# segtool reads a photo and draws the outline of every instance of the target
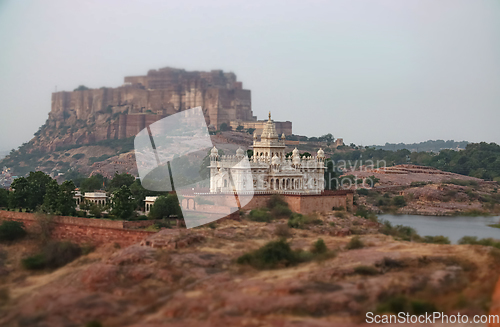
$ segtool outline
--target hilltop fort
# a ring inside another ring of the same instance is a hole
[[[54,149],[57,145],[74,143],[83,144],[108,139],[121,139],[131,137],[150,124],[162,118],[190,108],[202,106],[208,127],[214,129],[219,129],[223,123],[235,129],[240,125],[245,129],[252,128],[261,131],[267,120],[258,121],[251,108],[251,91],[245,89],[234,73],[215,69],[209,72],[191,71],[166,67],[158,70],[150,70],[145,76],[128,76],[124,78],[124,85],[114,88],[89,89],[81,87],[71,92],[63,91],[53,93],[51,110],[46,126],[64,130],[65,137],[52,143],[49,149]],[[276,122],[276,128],[279,133],[292,134],[292,122]],[[72,136],[66,135],[69,130]]]

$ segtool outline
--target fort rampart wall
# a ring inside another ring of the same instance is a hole
[[[84,218],[61,216],[53,216],[51,223],[51,237],[58,240],[67,240],[75,243],[82,244],[86,243],[98,246],[107,243],[116,243],[123,247],[137,243],[154,232],[128,229],[133,226],[126,221]],[[37,230],[39,223],[37,214],[18,212],[0,210],[0,220],[10,220],[22,222],[28,230]]]

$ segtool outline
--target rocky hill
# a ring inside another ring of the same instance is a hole
[[[85,175],[100,174],[108,178],[114,177],[115,172],[128,173],[137,176],[137,169],[135,161],[134,144],[134,137],[122,139],[108,139],[89,144],[70,143],[55,146],[52,151],[45,151],[36,145],[42,138],[37,136],[31,141],[25,144],[4,159],[0,161],[0,167],[6,166],[10,168],[15,176],[23,176],[31,171],[40,170],[57,177],[58,173],[65,173],[71,170],[77,171]],[[233,153],[240,147],[249,150],[253,140],[252,135],[246,132],[224,131],[211,136],[212,143],[219,149],[228,154]],[[315,153],[321,146],[325,151],[325,155],[330,156],[333,152],[332,148],[327,148],[325,142],[315,142],[301,141],[299,145],[294,142],[287,142],[287,152],[292,151],[296,146],[302,152]]]
[[[157,70],[150,70],[147,75],[125,77],[123,85],[115,88],[90,89],[82,85],[71,92],[61,91],[52,94],[51,110],[44,125],[34,134],[34,138],[0,162],[0,166],[11,167],[16,175],[23,175],[32,170],[38,169],[48,172],[64,172],[71,168],[90,166],[97,162],[116,156],[115,161],[122,161],[121,155],[133,149],[133,137],[148,125],[167,116],[193,107],[202,106],[208,126],[217,128],[223,123],[229,124],[232,120],[256,121],[251,109],[250,91],[242,89],[242,83],[237,81],[235,74],[216,70],[208,72],[189,72],[182,69],[165,68]],[[127,167],[125,171],[129,172],[133,167]]]
[[[141,130],[150,124],[168,115],[199,106],[203,107],[207,124],[217,128],[223,123],[229,124],[230,120],[256,120],[252,113],[250,91],[242,89],[242,83],[236,81],[236,75],[218,70],[209,72],[188,72],[182,69],[164,68],[157,71],[152,69],[146,76],[125,77],[125,83],[121,86],[114,88],[89,89],[83,85],[71,92],[64,91],[53,93],[51,108],[48,119],[30,142],[31,150],[39,149],[43,152],[53,151],[63,145],[90,144],[104,140],[128,138],[134,136]]]
[[[41,170],[55,177],[73,170],[86,175],[101,174],[105,177],[110,178],[114,176],[115,172],[122,173],[128,173],[137,176],[137,170],[133,146],[134,137],[123,139],[112,139],[99,141],[92,144],[69,144],[56,146],[53,151],[42,151],[33,141],[25,144],[2,160],[0,162],[0,167],[9,167],[14,175],[22,176],[32,171]],[[212,143],[222,150],[228,153],[235,152],[239,146],[246,147],[251,144],[252,137],[249,133],[233,132],[223,132],[217,135],[212,136]],[[35,137],[35,142],[40,140]]]
[[[224,125],[245,128],[239,135],[227,135],[220,138],[218,143],[229,143],[228,139],[234,138],[237,145],[242,142],[237,140],[248,128],[257,129],[264,123],[252,115],[250,90],[244,90],[234,74],[216,70],[208,72],[193,71],[189,72],[182,69],[163,68],[158,70],[151,70],[144,76],[129,76],[124,78],[124,85],[114,88],[89,89],[83,85],[71,92],[61,91],[52,94],[51,110],[44,125],[34,134],[34,138],[9,154],[6,158],[0,159],[0,167],[8,166],[15,175],[22,176],[30,171],[39,170],[56,175],[72,169],[80,170],[85,173],[99,173],[112,176],[116,171],[136,174],[135,162],[133,152],[133,137],[146,127],[163,118],[181,111],[200,106],[203,108],[206,122],[209,129],[215,130]],[[291,122],[276,122],[281,132],[291,133]]]
[[[228,220],[191,230],[165,229],[138,244],[122,249],[112,244],[104,245],[61,268],[30,271],[22,268],[22,259],[41,250],[40,242],[34,234],[20,241],[3,244],[0,249],[0,272],[3,284],[0,293],[0,326],[150,326],[365,326],[370,326],[364,321],[367,310],[378,314],[395,313],[401,310],[415,314],[437,311],[450,315],[458,311],[463,315],[487,314],[491,294],[498,277],[498,250],[490,246],[434,244],[410,242],[380,233],[379,228],[389,228],[373,221],[339,212],[318,217],[304,229],[288,228],[284,219],[266,223]],[[289,245],[269,257],[274,269],[262,269],[242,262],[241,256],[271,248],[268,242],[277,240],[285,236]],[[324,242],[323,255],[314,254],[315,245],[320,237]],[[291,253],[300,256],[300,262],[292,263],[284,256]]]

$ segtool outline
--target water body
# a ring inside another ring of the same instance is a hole
[[[477,236],[478,239],[485,238],[489,238],[500,239],[500,229],[487,226],[490,224],[496,224],[500,222],[500,217],[443,217],[431,216],[409,215],[396,215],[384,214],[379,216],[379,219],[389,221],[394,225],[402,225],[412,227],[422,236],[433,236],[442,235],[448,237],[452,243],[457,243],[458,240],[464,236]]]

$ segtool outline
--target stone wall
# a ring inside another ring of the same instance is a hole
[[[123,228],[128,229],[132,229],[143,228],[148,227],[155,224],[158,221],[154,220],[138,220],[134,221],[123,221]]]
[[[324,213],[332,211],[334,207],[337,208],[342,207],[348,210],[353,209],[353,191],[349,190],[340,190],[338,191],[326,191],[322,194],[316,195],[300,195],[284,194],[284,200],[288,203],[291,210],[303,214],[310,214],[314,212]],[[250,202],[243,207],[244,210],[250,210],[258,208],[266,207],[268,202],[272,195],[273,194],[254,194]],[[209,194],[203,196],[212,201],[218,206],[231,205],[234,203],[234,196],[230,194]]]
[[[344,209],[348,209],[352,208],[353,204],[353,199],[352,194],[339,195],[307,196],[300,196],[288,195],[284,197],[292,210],[304,214],[309,214],[314,212],[318,212],[323,213],[331,211],[334,207],[337,208],[343,207]]]
[[[303,214],[310,214],[314,212],[325,213],[332,211],[334,207],[337,208],[342,207],[346,209],[352,208],[353,204],[353,193],[351,192],[338,191],[337,193],[318,195],[289,195],[291,194],[284,195],[284,199],[288,204],[291,210]],[[270,198],[270,195],[255,195],[252,201],[243,209],[252,209],[266,206],[267,202]]]
[[[261,129],[262,121],[258,121],[251,108],[251,91],[243,89],[242,83],[237,81],[235,74],[221,71],[201,72],[190,72],[180,69],[165,68],[158,70],[150,70],[146,76],[133,76],[125,77],[125,84],[115,88],[104,87],[97,89],[89,89],[69,92],[63,91],[53,93],[51,109],[47,122],[31,141],[34,147],[46,152],[55,151],[58,147],[79,144],[90,144],[109,139],[122,139],[135,136],[140,130],[165,117],[195,107],[202,107],[207,125],[218,130],[222,123],[238,122],[235,128],[242,122],[249,128]],[[276,122],[278,133],[292,134],[292,122]]]
[[[224,205],[220,206],[219,205],[205,204],[197,204],[194,197],[185,196],[181,203],[181,207],[186,210],[196,211],[200,212],[209,213],[219,213],[228,215],[235,211],[239,209],[236,207],[232,207]]]
[[[122,139],[134,136],[138,134],[142,130],[146,127],[155,122],[167,116],[166,115],[156,114],[130,114],[126,115],[120,115],[118,123],[117,134],[116,138]]]
[[[208,125],[212,124],[217,128],[224,122],[228,123],[232,120],[255,120],[251,108],[251,91],[242,89],[242,83],[236,81],[236,75],[220,71],[204,72],[190,72],[180,69],[167,68],[158,70],[150,70],[146,76],[133,76],[125,77],[125,85],[115,88],[105,88],[68,92],[56,92],[52,94],[52,108],[49,116],[49,120],[64,121],[69,125],[79,120],[87,121],[100,113],[110,112],[115,113],[120,112],[129,114],[150,112],[155,114],[170,115],[181,111],[199,106],[203,108]],[[120,131],[119,135],[120,139],[126,135],[136,135],[131,131]],[[145,119],[142,117],[133,117],[132,120]]]
[[[52,222],[53,222],[52,235],[54,239],[71,241],[78,244],[89,243],[97,246],[106,243],[116,243],[123,247],[137,243],[154,232],[126,229],[130,226],[127,221],[96,219],[61,216],[54,216]],[[38,225],[36,214],[0,210],[0,220],[11,220],[23,222],[27,229],[32,230],[36,230]]]
[[[234,131],[239,125],[243,126],[244,130],[251,128],[255,129],[255,132],[260,136],[264,127],[268,120],[262,121],[231,121],[229,124]],[[292,122],[288,121],[282,122],[274,122],[277,133],[281,136],[281,134],[290,135],[292,134]]]

